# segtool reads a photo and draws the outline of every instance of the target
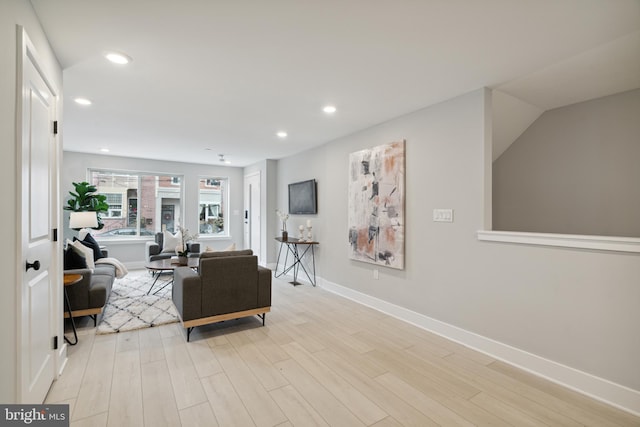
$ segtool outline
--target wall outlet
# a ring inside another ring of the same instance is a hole
[[[453,209],[434,209],[433,212],[433,221],[436,222],[453,222]]]
[[[373,272],[373,278],[374,280],[378,280],[379,278],[379,271],[378,269],[374,269]]]

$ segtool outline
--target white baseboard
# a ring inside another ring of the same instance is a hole
[[[563,386],[638,416],[640,416],[640,391],[635,390],[627,387],[536,355],[463,329],[440,321],[385,301],[328,281],[318,277],[317,284],[326,290],[372,308],[480,352]]]
[[[265,264],[265,267],[270,269],[271,270],[275,272],[277,266],[276,263],[269,263]]]
[[[59,349],[56,354],[57,360],[57,367],[58,371],[57,374],[56,379],[60,377],[63,373],[63,372],[66,367],[68,362],[67,351],[67,345],[64,341],[64,336],[62,340],[63,344]]]

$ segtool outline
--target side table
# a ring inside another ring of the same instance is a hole
[[[297,280],[299,269],[301,268],[313,286],[316,286],[315,263],[315,259],[314,246],[319,244],[319,242],[301,240],[294,238],[290,238],[285,240],[280,237],[276,237],[275,240],[280,242],[280,248],[278,254],[274,276],[277,278],[287,273],[292,270],[294,275],[292,283],[295,286],[302,284]],[[311,248],[312,273],[313,279],[303,264],[302,260],[309,250]],[[278,265],[283,246],[286,246],[285,259],[283,269],[279,274],[277,270]],[[292,264],[287,267],[287,262],[290,253],[292,256]],[[304,249],[300,251],[299,246],[304,246]]]
[[[64,335],[64,340],[70,345],[76,345],[78,342],[78,337],[74,319],[71,311],[70,304],[66,287],[74,284],[80,282],[83,276],[79,274],[64,274],[64,288],[65,304],[71,323],[73,331],[74,337],[74,342],[72,342]]]

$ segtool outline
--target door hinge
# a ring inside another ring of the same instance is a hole
[[[54,336],[52,339],[52,342],[53,350],[57,350],[58,348],[58,336]]]
[[[55,227],[52,231],[52,238],[53,242],[57,242],[58,240],[58,229],[56,228]]]
[[[58,134],[58,122],[57,120],[53,122],[53,134],[56,135]]]

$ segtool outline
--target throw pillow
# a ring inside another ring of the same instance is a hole
[[[80,255],[84,256],[88,268],[92,270],[95,269],[95,264],[94,259],[93,250],[82,244],[81,241],[77,240],[73,242],[68,242],[68,245]]]
[[[93,250],[93,254],[94,262],[101,258],[104,258],[104,256],[97,241],[89,234],[86,234],[83,240],[77,239],[74,236],[74,241],[80,241],[84,245]]]
[[[69,246],[64,252],[64,258],[63,262],[64,266],[64,270],[84,269],[87,268],[87,264],[85,258],[79,254],[73,249]]]
[[[236,250],[236,246],[235,243],[232,243],[231,245],[221,251],[234,251]],[[206,246],[205,251],[206,252],[215,252],[217,251],[213,248],[209,246]]]
[[[86,228],[81,228],[83,229],[78,230],[78,240],[84,240],[87,234],[88,235],[90,232],[90,230]]]
[[[163,253],[170,252],[172,253],[175,252],[177,246],[182,245],[182,235],[179,230],[175,235],[170,232],[166,230],[163,233],[163,246],[162,251]]]

